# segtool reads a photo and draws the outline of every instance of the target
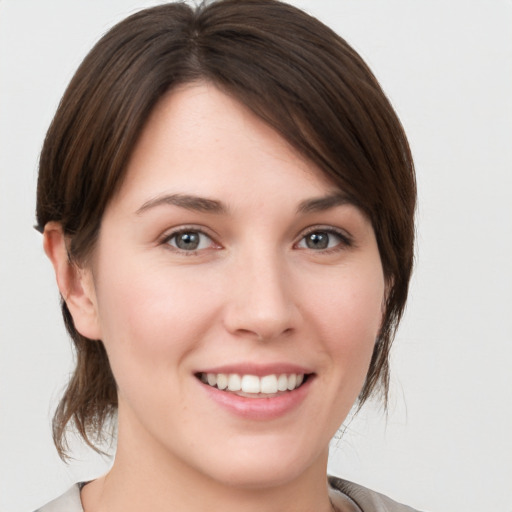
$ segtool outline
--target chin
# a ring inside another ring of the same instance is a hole
[[[245,489],[270,489],[274,487],[285,485],[300,478],[302,474],[308,473],[311,468],[323,465],[322,471],[326,474],[327,466],[328,446],[318,454],[308,453],[307,449],[301,449],[298,443],[291,446],[287,443],[282,443],[279,449],[264,448],[260,446],[249,447],[244,450],[227,450],[228,456],[224,455],[222,464],[218,463],[219,457],[213,456],[212,464],[205,468],[209,475],[218,482],[234,488]],[[214,476],[212,475],[211,468],[217,466]]]
[[[301,471],[297,468],[274,465],[271,461],[256,467],[249,467],[245,466],[239,470],[233,471],[223,471],[215,477],[218,482],[229,487],[247,490],[259,490],[270,489],[276,487],[280,487],[300,477]]]

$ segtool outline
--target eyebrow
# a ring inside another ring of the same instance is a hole
[[[186,194],[168,194],[153,198],[145,202],[135,213],[139,215],[150,209],[163,205],[177,206],[188,210],[216,214],[223,214],[227,213],[227,209],[225,205],[217,200]],[[339,206],[347,204],[354,204],[354,202],[348,195],[341,193],[336,193],[327,196],[305,200],[300,203],[297,209],[297,213],[312,213],[324,211]]]
[[[335,193],[327,196],[305,200],[300,203],[297,209],[298,213],[310,213],[321,212],[338,206],[347,205],[345,204],[355,205],[354,200],[344,193]]]
[[[185,194],[169,194],[156,197],[145,202],[136,212],[139,215],[150,209],[163,205],[168,205],[177,206],[189,210],[217,214],[223,214],[227,212],[227,208],[219,201],[207,198]]]

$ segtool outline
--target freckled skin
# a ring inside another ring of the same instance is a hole
[[[84,281],[95,312],[79,323],[85,335],[92,333],[104,341],[119,390],[119,435],[117,459],[109,476],[85,487],[83,500],[93,504],[101,484],[104,498],[116,510],[113,491],[123,486],[129,511],[146,499],[156,507],[165,495],[187,505],[192,485],[229,509],[229,501],[257,489],[259,501],[272,492],[276,503],[279,490],[294,488],[302,507],[316,506],[316,510],[327,509],[325,482],[328,442],[347,415],[363,384],[382,318],[385,283],[372,225],[356,207],[347,204],[316,212],[296,212],[301,202],[335,193],[337,188],[272,130],[241,105],[210,85],[194,84],[172,91],[157,105],[134,150],[122,188],[105,212],[98,243]],[[316,376],[300,406],[271,421],[252,421],[232,414],[210,399],[194,373],[204,368],[248,361],[264,364],[282,362],[310,367]],[[163,194],[210,198],[223,204],[225,212],[211,213],[163,203],[137,213],[143,204]],[[190,250],[174,232],[185,229],[201,235],[197,250]],[[304,237],[313,229],[330,240],[328,248],[311,248]]]

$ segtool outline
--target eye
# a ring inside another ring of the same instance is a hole
[[[171,234],[165,238],[164,242],[172,247],[181,251],[191,252],[209,248],[211,248],[214,244],[213,240],[206,234],[198,230],[190,229],[186,229]]]
[[[309,232],[301,239],[297,245],[298,248],[303,249],[309,249],[317,251],[322,251],[339,248],[351,245],[350,239],[346,236],[333,229],[316,229]]]

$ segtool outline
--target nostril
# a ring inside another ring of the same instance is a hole
[[[254,331],[247,329],[239,329],[239,333],[247,335],[251,335],[256,336],[258,341],[262,342],[275,340],[280,337],[288,337],[293,333],[294,329],[292,328],[286,328],[280,332],[276,329],[274,332],[272,329],[268,329],[265,333],[263,330],[258,331]]]

